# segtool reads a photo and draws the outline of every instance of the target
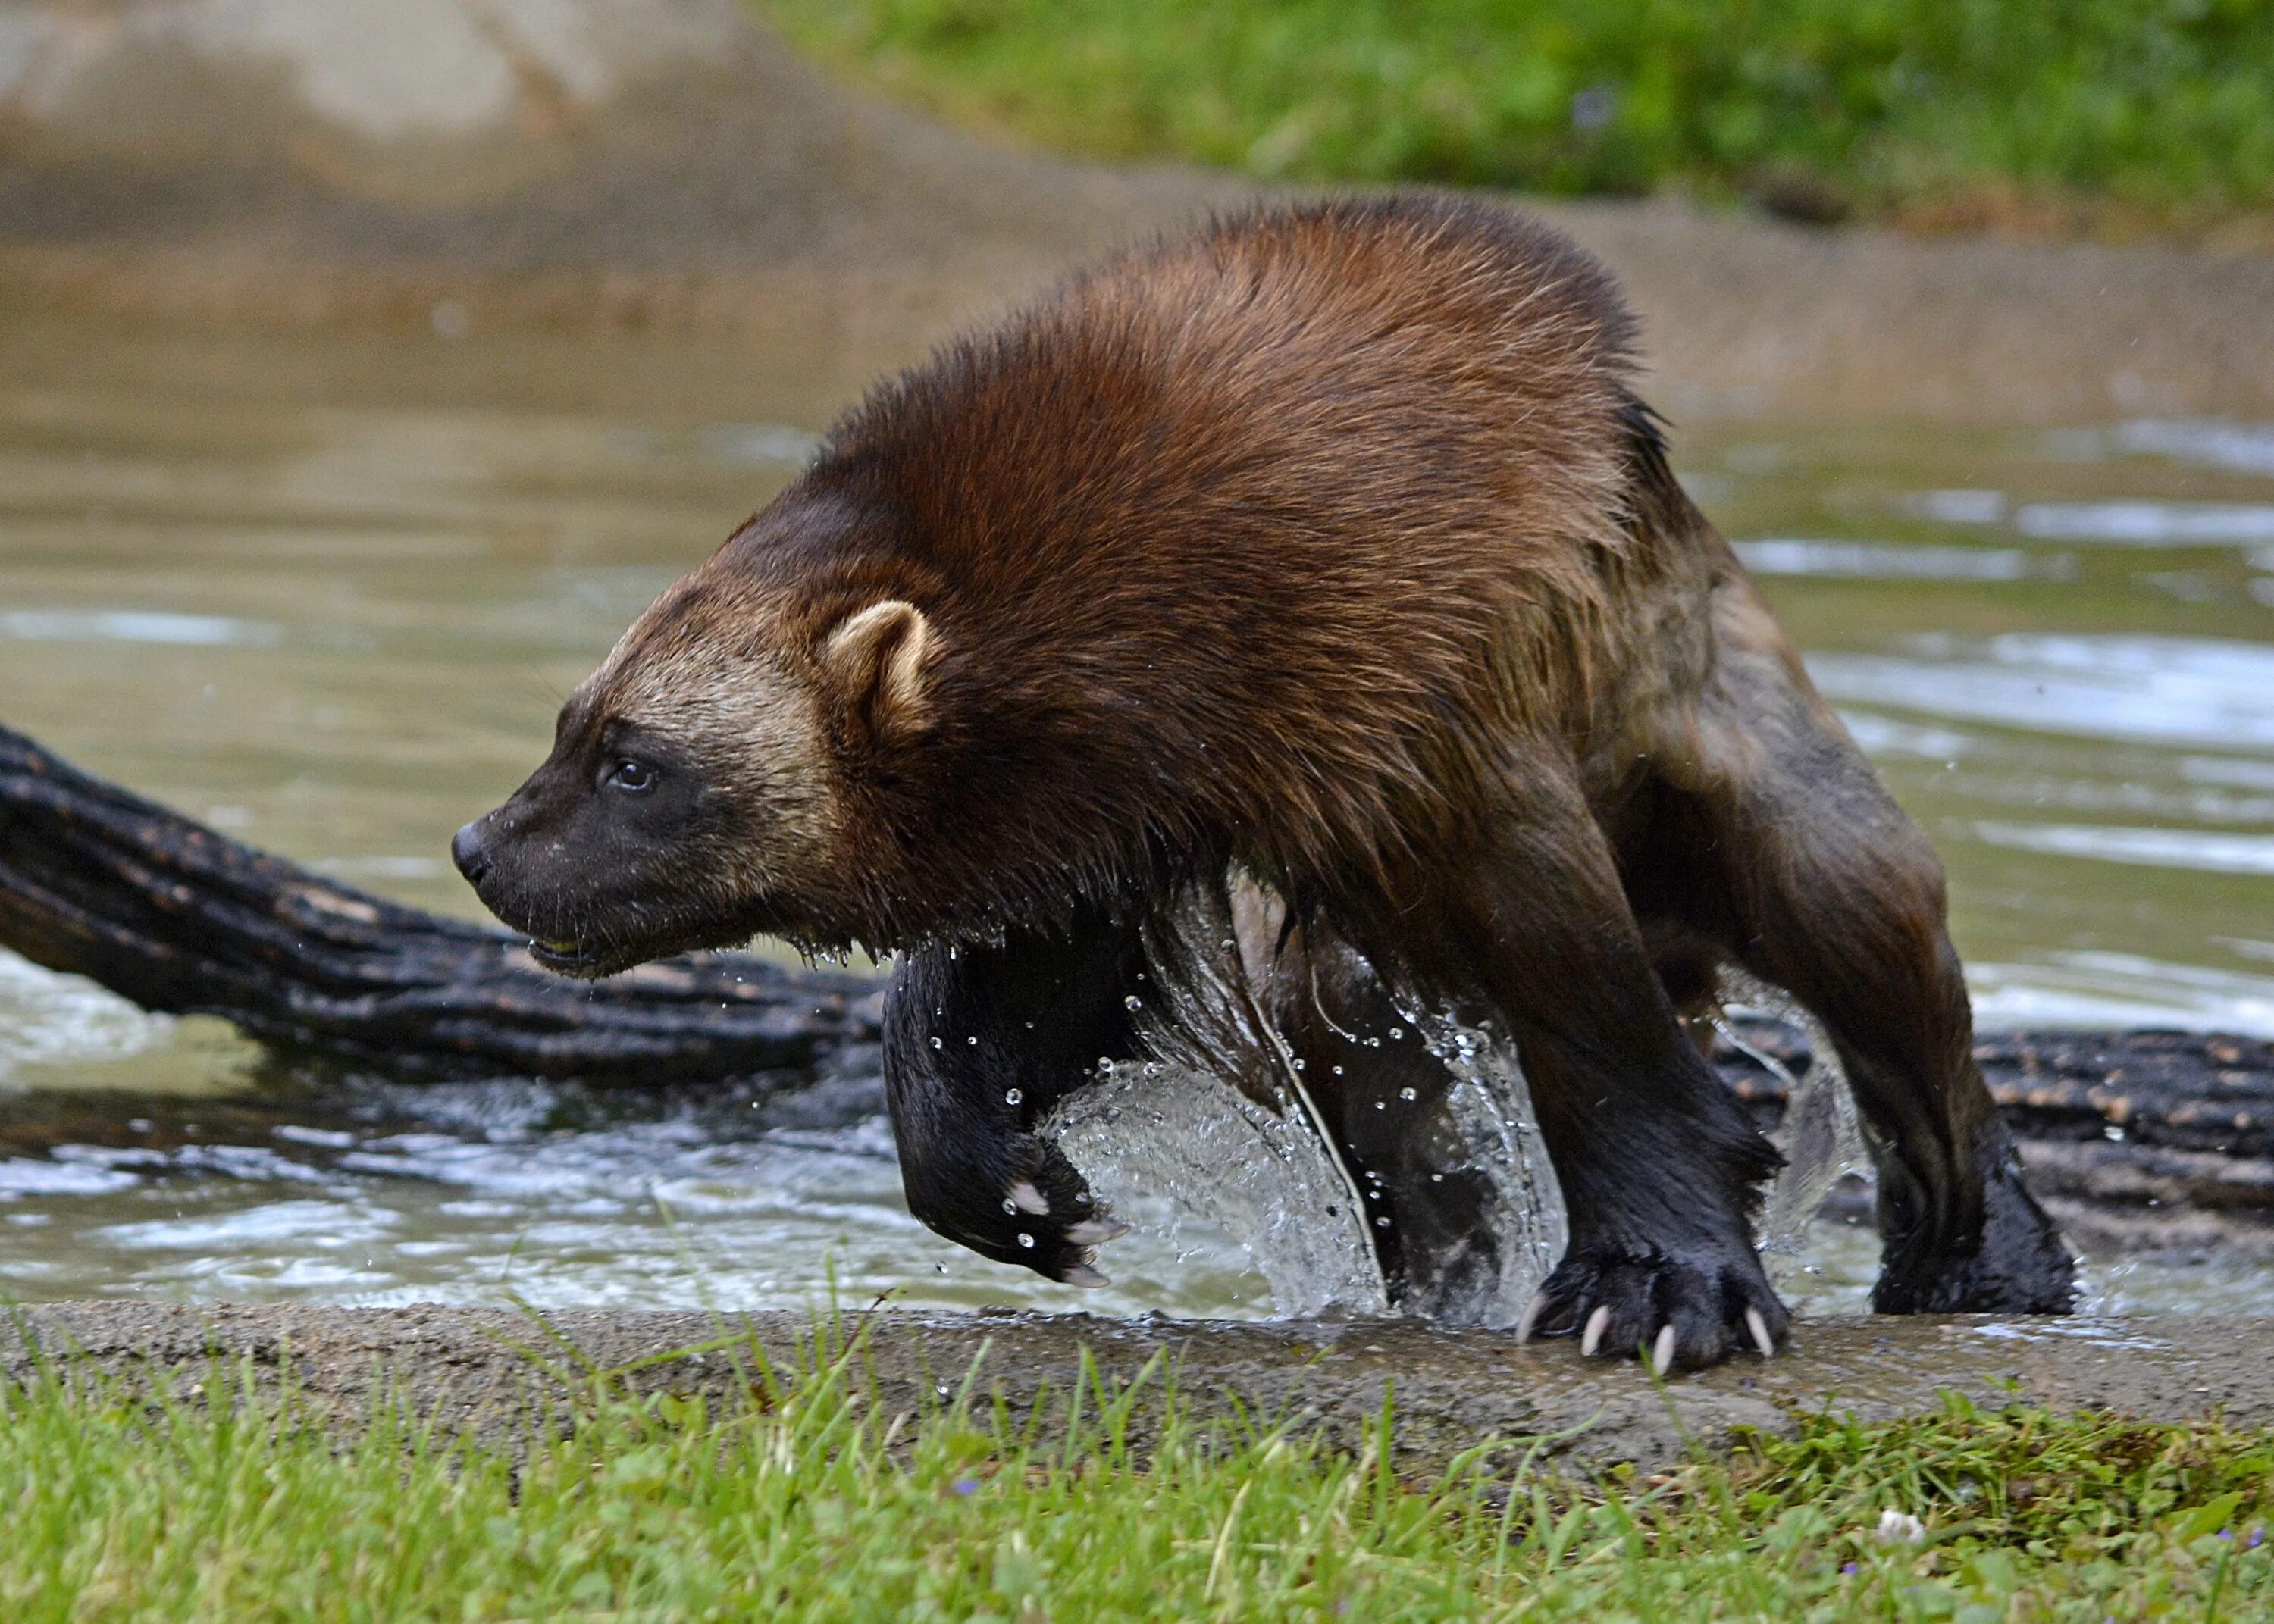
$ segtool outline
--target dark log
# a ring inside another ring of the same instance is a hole
[[[2020,1032],[1984,1035],[1974,1052],[2002,1113],[2018,1137],[2029,1141],[2100,1141],[2243,1159],[2274,1159],[2274,1042],[2229,1035],[2159,1030],[2109,1033]],[[1787,1089],[1783,1080],[1727,1044],[1717,1046],[1716,1060],[1741,1097],[1759,1107],[1765,1122],[1781,1116]],[[1740,1021],[1746,1041],[1803,1077],[1811,1060],[1804,1036],[1774,1022]]]
[[[0,944],[51,968],[85,974],[150,1010],[221,1015],[263,1041],[394,1077],[445,1079],[515,1075],[636,1086],[698,1083],[813,1065],[849,1044],[873,1041],[879,1015],[877,982],[856,975],[790,968],[749,955],[711,954],[650,966],[594,985],[560,980],[534,967],[523,938],[388,902],[264,854],[73,768],[20,735],[0,728]],[[2241,1159],[2274,1159],[2274,1043],[2194,1033],[2008,1034],[1986,1038],[1977,1050],[2002,1109],[2026,1141],[2103,1141]],[[1732,1048],[1716,1056],[1734,1086],[1771,1122],[1783,1108],[1783,1083]],[[1747,1038],[1803,1073],[1811,1058],[1797,1032],[1757,1024]]]
[[[514,1075],[640,1086],[691,1082],[805,1066],[846,1043],[874,1038],[877,1019],[876,982],[855,975],[792,969],[750,955],[705,955],[652,965],[595,986],[548,975],[527,959],[525,938],[390,903],[260,853],[71,766],[21,735],[0,727],[0,944],[47,967],[86,975],[149,1010],[221,1016],[266,1043],[396,1077],[451,1079]]]

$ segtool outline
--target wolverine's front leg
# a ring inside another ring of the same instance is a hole
[[[1056,1147],[1032,1131],[1101,1059],[1133,1057],[1136,1041],[1125,1000],[1143,962],[1136,931],[1086,914],[1066,932],[1022,935],[1001,945],[930,948],[904,958],[893,975],[885,1010],[884,1065],[888,1102],[910,1211],[934,1230],[991,1259],[1022,1265],[1069,1284],[1103,1285],[1106,1278],[1093,1267],[1092,1247],[1121,1233]]]
[[[1511,1030],[1570,1219],[1570,1247],[1527,1320],[1527,1330],[1580,1335],[1586,1353],[1645,1350],[1659,1367],[1707,1365],[1742,1348],[1770,1353],[1783,1338],[1788,1320],[1753,1252],[1750,1223],[1758,1186],[1778,1161],[1682,1026],[1626,900],[1610,847],[1574,786],[1543,775],[1523,786],[1482,845],[1468,887],[1444,909],[1454,944],[1477,971]]]

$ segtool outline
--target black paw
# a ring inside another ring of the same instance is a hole
[[[1624,1250],[1575,1244],[1534,1300],[1518,1329],[1519,1342],[1536,1335],[1577,1335],[1585,1357],[1641,1357],[1657,1372],[1708,1367],[1742,1350],[1770,1357],[1787,1339],[1789,1320],[1749,1247],[1728,1256],[1703,1247],[1693,1252],[1671,1253],[1653,1248]]]
[[[1024,1267],[1068,1285],[1103,1287],[1111,1282],[1096,1266],[1096,1247],[1128,1232],[1092,1195],[1080,1174],[1051,1142],[1023,1132],[1012,1139],[989,1175],[945,1188],[909,1191],[912,1211],[936,1231],[994,1260]]]
[[[2060,1234],[2023,1184],[2018,1162],[2008,1147],[1995,1147],[1984,1175],[1983,1231],[1977,1243],[1962,1237],[1939,1242],[1917,1227],[1910,1237],[1891,1239],[1873,1298],[1873,1311],[1885,1313],[1976,1312],[2067,1314],[2073,1311],[2076,1291],[2074,1259]]]

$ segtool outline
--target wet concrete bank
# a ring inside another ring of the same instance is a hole
[[[456,332],[508,325],[596,325],[737,334],[755,346],[825,338],[847,369],[862,373],[907,360],[938,335],[1109,244],[1254,195],[1253,182],[1180,169],[1113,169],[1004,150],[905,114],[827,80],[725,0],[0,0],[0,302],[282,323],[397,321]],[[1669,406],[2039,423],[2147,413],[2274,414],[2274,254],[2149,244],[2024,244],[1795,227],[1670,201],[1538,206],[1617,270],[1645,319],[1653,394]]]
[[[2274,1423],[2274,1343],[2263,1320],[2213,1317],[2136,1320],[1872,1318],[1801,1323],[1789,1352],[1769,1364],[1747,1357],[1655,1387],[1635,1365],[1583,1362],[1568,1341],[1518,1347],[1508,1333],[1389,1321],[1229,1323],[1017,1314],[924,1315],[869,1314],[861,1382],[887,1414],[925,1407],[977,1368],[979,1386],[1054,1425],[1088,1352],[1109,1384],[1128,1383],[1163,1357],[1199,1416],[1285,1417],[1356,1446],[1393,1388],[1400,1465],[1423,1471],[1486,1439],[1548,1440],[1544,1451],[1582,1470],[1627,1461],[1651,1470],[1680,1459],[1688,1446],[1726,1447],[1736,1428],[1788,1430],[1795,1416],[1825,1410],[1874,1420],[1930,1411],[1951,1391],[1984,1403],[2105,1409],[2165,1421],[2222,1413],[2237,1423]],[[283,1370],[316,1412],[350,1428],[388,1391],[448,1425],[510,1441],[534,1418],[559,1413],[579,1362],[631,1372],[634,1387],[739,1399],[754,1342],[779,1369],[796,1369],[815,1323],[807,1314],[561,1312],[538,1319],[503,1310],[367,1309],[76,1303],[21,1308],[0,1335],[0,1368],[20,1379],[37,1349],[129,1382],[162,1377],[184,1390],[213,1376],[215,1360],[246,1361],[266,1375]]]

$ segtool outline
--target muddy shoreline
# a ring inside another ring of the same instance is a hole
[[[1390,1393],[1400,1466],[1426,1472],[1486,1439],[1507,1440],[1585,1471],[1622,1462],[1658,1470],[1696,1448],[1725,1450],[1742,1428],[1788,1432],[1800,1414],[1828,1411],[1871,1421],[1930,1412],[1951,1392],[1994,1408],[2019,1402],[2065,1410],[2100,1408],[2165,1422],[2220,1414],[2240,1425],[2274,1423],[2274,1357],[2261,1320],[2216,1317],[2130,1320],[1869,1318],[1798,1322],[1790,1351],[1768,1364],[1747,1357],[1657,1387],[1633,1364],[1584,1362],[1569,1341],[1517,1346],[1510,1333],[1382,1320],[1237,1323],[983,1312],[955,1316],[879,1311],[838,1320],[865,1331],[855,1381],[885,1415],[925,1410],[968,1379],[1050,1433],[1089,1357],[1109,1388],[1137,1382],[1157,1396],[1156,1357],[1201,1419],[1265,1417],[1358,1448]],[[744,1402],[756,1349],[777,1372],[809,1360],[817,1320],[804,1313],[517,1312],[435,1307],[372,1309],[82,1302],[19,1308],[0,1336],[0,1372],[21,1380],[39,1357],[132,1385],[162,1380],[191,1396],[248,1369],[263,1386],[282,1380],[327,1424],[351,1430],[390,1394],[418,1414],[508,1446],[535,1424],[559,1422],[595,1371],[621,1372],[633,1390],[703,1394],[727,1407]],[[1139,1402],[1141,1444],[1158,1397]]]

